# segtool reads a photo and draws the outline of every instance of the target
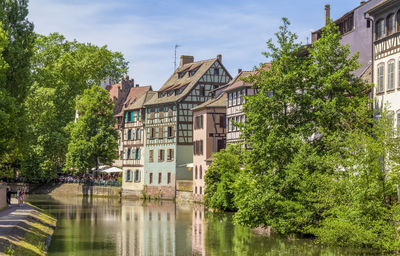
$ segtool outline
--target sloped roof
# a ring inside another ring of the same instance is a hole
[[[192,109],[194,111],[200,110],[206,108],[222,107],[226,107],[227,103],[227,98],[226,93],[224,93],[215,98],[211,99],[197,106]]]
[[[157,92],[153,91],[147,91],[146,93],[139,98],[132,104],[125,108],[123,109],[127,110],[131,110],[143,108],[144,104],[150,100],[156,95],[157,95]]]
[[[142,86],[138,87],[134,87],[130,88],[130,90],[128,94],[124,103],[124,107],[127,103],[129,105],[133,103],[139,98],[143,96],[147,91],[152,91],[152,87],[150,86]]]
[[[168,103],[177,101],[184,97],[195,85],[198,81],[209,69],[217,60],[217,58],[212,58],[214,59],[205,60],[189,63],[177,68],[174,72],[164,84],[160,89],[159,92],[174,90],[182,87],[186,85],[187,86],[183,92],[178,95],[165,96],[160,98],[157,96],[153,97],[149,102],[145,103],[145,105],[151,105]],[[179,73],[188,70],[193,70],[197,68],[199,68],[194,75],[190,77],[188,72],[181,78],[179,78]]]
[[[143,103],[145,102],[146,96],[148,92],[152,92],[152,87],[150,86],[143,86],[139,87],[134,87],[130,88],[130,90],[122,107],[121,111],[115,116],[122,116],[124,111],[127,109],[136,109],[132,107],[134,106],[140,106],[139,108],[143,107]]]
[[[397,0],[384,0],[375,5],[366,12],[367,13],[371,15],[375,14],[377,12],[381,10],[379,9],[386,7],[391,4],[396,3],[399,1]]]
[[[226,91],[230,91],[238,88],[251,87],[252,85],[251,83],[245,82],[240,79],[248,76],[256,74],[258,72],[257,70],[269,70],[271,66],[271,63],[264,63],[263,65],[255,71],[241,71],[231,82],[227,84],[227,87],[223,90]]]

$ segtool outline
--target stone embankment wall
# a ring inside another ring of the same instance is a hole
[[[65,184],[47,185],[32,191],[33,193],[42,194],[46,194],[58,196],[68,195],[73,196],[81,196],[85,195],[103,197],[120,197],[121,189],[120,187],[95,186],[91,186],[82,184],[70,183]]]

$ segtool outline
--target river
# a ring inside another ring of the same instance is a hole
[[[316,245],[310,240],[304,239],[290,240],[276,235],[262,236],[253,234],[250,229],[232,224],[232,218],[230,214],[217,215],[205,211],[202,205],[183,203],[176,203],[169,201],[153,201],[149,202],[98,198],[66,197],[53,197],[46,195],[30,195],[26,200],[41,208],[57,219],[57,226],[49,248],[48,255],[61,256],[84,256],[141,255],[228,255],[325,255],[329,256],[344,255],[373,255],[365,252],[339,248],[328,248]]]

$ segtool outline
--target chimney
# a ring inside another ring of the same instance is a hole
[[[327,25],[330,19],[330,6],[331,5],[327,4],[325,6],[325,25]]]
[[[182,66],[186,64],[194,62],[194,58],[193,56],[189,56],[181,55],[180,60],[180,66]]]
[[[219,54],[217,56],[218,61],[221,63],[222,63],[222,56],[223,55]]]
[[[238,69],[238,73],[239,75],[242,71],[242,69]]]

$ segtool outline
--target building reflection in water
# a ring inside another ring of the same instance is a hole
[[[176,213],[175,203],[167,201],[158,202],[158,201],[147,202],[137,201],[123,201],[121,211],[121,238],[119,251],[121,252],[121,255],[176,255],[176,238],[175,231],[176,219],[175,221]]]
[[[205,243],[204,245],[205,237],[205,224],[206,226],[204,219],[204,205],[196,204],[194,206],[193,204],[192,217],[192,254],[195,255],[206,255],[205,250]]]

